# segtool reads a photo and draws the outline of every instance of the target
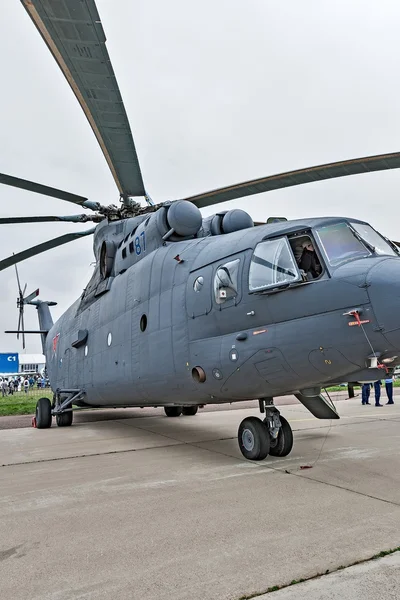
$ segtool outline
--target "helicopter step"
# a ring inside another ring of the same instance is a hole
[[[288,422],[280,413],[273,403],[273,398],[259,399],[260,412],[265,413],[265,417],[263,421],[256,417],[247,417],[240,423],[238,431],[238,439],[239,447],[244,457],[249,460],[255,460],[259,461],[265,459],[268,455],[279,457],[285,457],[291,452],[293,445],[293,435],[292,430]]]

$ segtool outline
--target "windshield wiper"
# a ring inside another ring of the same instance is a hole
[[[352,231],[356,238],[368,248],[372,253],[376,253],[376,251],[375,246],[374,246],[362,237],[357,231],[352,228]]]

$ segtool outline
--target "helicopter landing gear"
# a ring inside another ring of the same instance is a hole
[[[182,407],[180,406],[165,406],[164,409],[165,413],[167,417],[179,417],[182,413]]]
[[[70,410],[56,415],[56,422],[59,427],[71,426],[73,421],[73,412],[71,408]]]
[[[84,394],[83,390],[73,389],[58,389],[54,395],[53,403],[51,412],[56,418],[57,426],[62,427],[71,426],[73,421],[73,410],[72,405],[83,398]]]
[[[269,455],[277,457],[282,457],[286,456],[291,452],[293,445],[293,435],[292,430],[288,422],[280,413],[273,403],[273,398],[267,398],[259,400],[260,411],[265,414],[264,424],[268,429],[270,437],[270,446]]]
[[[185,416],[194,416],[197,414],[198,410],[198,406],[196,405],[192,406],[184,406],[182,409],[182,414]]]
[[[285,418],[281,416],[278,410],[273,404],[273,398],[267,398],[259,400],[260,406],[260,411],[266,415],[263,421],[256,417],[249,417],[244,419],[239,426],[238,435],[238,441],[240,449],[244,457],[250,460],[264,460],[269,453],[271,456],[282,457],[287,456],[293,448],[293,435],[291,427]]]
[[[43,397],[38,400],[36,407],[36,412],[35,416],[36,420],[36,426],[38,429],[51,427],[52,421],[52,412],[51,403],[48,398]]]
[[[244,457],[250,460],[257,460],[257,461],[265,459],[269,452],[270,446],[270,438],[268,430],[263,422],[258,417],[247,417],[240,423],[238,431],[238,440],[240,449]]]
[[[288,455],[291,451],[293,446],[293,435],[292,430],[287,420],[283,416],[279,415],[279,419],[281,424],[278,434],[274,439],[270,441],[270,448],[269,455],[277,457],[284,457]]]

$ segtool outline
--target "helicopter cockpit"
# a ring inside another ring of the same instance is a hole
[[[387,256],[398,257],[399,253],[396,247],[377,232],[367,223],[345,220],[318,226],[314,229],[296,232],[288,236],[264,240],[257,245],[252,256],[249,275],[249,291],[255,293],[287,288],[293,285],[312,282],[329,277],[327,269],[331,270],[347,262],[362,258],[374,256]]]

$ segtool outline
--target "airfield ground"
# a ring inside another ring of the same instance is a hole
[[[400,546],[400,394],[394,406],[361,406],[359,398],[337,403],[342,419],[334,422],[317,421],[298,403],[280,407],[294,429],[295,447],[287,459],[268,458],[259,464],[245,461],[239,451],[236,438],[237,426],[243,417],[259,412],[253,407],[200,412],[197,416],[169,419],[156,412],[130,411],[130,418],[78,422],[72,427],[37,430],[30,427],[0,430],[0,594],[1,600],[158,600],[166,598],[177,600],[237,600],[329,571],[328,575],[269,593],[266,597],[278,600],[357,599],[368,600],[397,598],[400,587],[400,552],[368,562],[371,556]]]

